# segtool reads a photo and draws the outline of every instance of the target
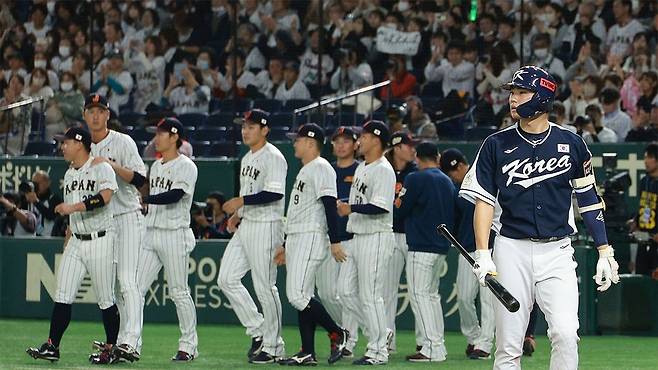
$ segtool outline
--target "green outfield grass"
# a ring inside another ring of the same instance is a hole
[[[169,359],[177,349],[178,326],[170,324],[146,324],[142,358],[138,363],[111,365],[116,368],[155,369],[181,368],[228,369],[256,368],[260,366],[271,367],[279,365],[248,365],[245,354],[250,342],[241,327],[231,326],[203,325],[198,328],[200,343],[200,356],[190,364],[172,364]],[[61,344],[62,359],[56,364],[30,358],[25,353],[26,347],[39,345],[47,338],[49,323],[44,320],[13,320],[1,319],[0,324],[0,369],[84,369],[93,367],[86,361],[91,349],[90,343],[94,339],[104,339],[102,323],[72,322]],[[645,369],[655,369],[658,365],[658,338],[614,336],[594,337],[582,337],[580,348],[580,369],[612,369],[616,370]],[[413,332],[403,331],[398,334],[398,353],[392,355],[387,368],[404,369],[418,368],[459,369],[491,369],[492,361],[467,360],[463,353],[466,343],[460,334],[451,332],[446,334],[446,343],[449,353],[448,360],[442,363],[414,364],[405,362],[404,357],[414,349]],[[549,348],[547,339],[539,337],[537,351],[532,357],[523,359],[523,369],[548,369]],[[295,327],[286,327],[284,333],[288,354],[298,351],[300,343],[298,333]],[[328,341],[325,335],[318,334],[316,341],[320,366],[327,367]],[[331,367],[338,368],[354,368],[346,359]],[[363,338],[357,350],[357,354],[363,354]]]

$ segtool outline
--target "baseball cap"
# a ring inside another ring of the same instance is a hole
[[[426,142],[422,142],[416,146],[416,157],[423,159],[436,159],[438,156],[438,148],[435,143],[424,141]]]
[[[269,113],[263,110],[259,109],[253,109],[246,112],[243,118],[239,123],[241,124],[245,121],[249,121],[260,124],[262,126],[268,126]]]
[[[353,140],[353,141],[357,141],[358,140],[358,136],[354,130],[350,127],[345,126],[341,126],[333,134],[331,139],[334,140],[340,136],[344,136]]]
[[[396,131],[391,137],[390,142],[390,146],[395,146],[399,144],[405,144],[413,146],[417,145],[420,141],[413,139],[410,133],[402,131]]]
[[[110,109],[109,104],[106,98],[103,96],[99,94],[91,94],[86,97],[84,109],[88,109],[94,107],[99,107],[104,108],[108,110]]]
[[[91,136],[89,132],[82,127],[76,126],[77,127],[72,127],[67,130],[63,135],[56,135],[55,139],[59,141],[63,141],[68,139],[73,140],[80,142],[89,150],[90,150],[92,142]]]
[[[166,117],[159,121],[156,126],[158,131],[168,132],[172,134],[177,134],[181,139],[184,135],[184,128],[180,121],[176,118],[172,117]]]
[[[441,154],[441,157],[439,163],[442,170],[447,173],[448,172],[456,169],[460,162],[461,163],[467,164],[466,158],[460,150],[453,148],[444,150]]]
[[[315,123],[308,123],[299,127],[296,133],[291,133],[287,135],[289,138],[294,139],[300,137],[304,137],[311,138],[317,140],[320,144],[324,144],[325,139],[323,129]]]
[[[385,123],[381,121],[377,120],[371,120],[366,122],[363,128],[363,133],[370,133],[378,137],[381,141],[384,148],[386,148],[389,140],[389,131]]]

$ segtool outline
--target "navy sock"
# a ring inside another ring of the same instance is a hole
[[[315,331],[316,325],[313,319],[312,315],[309,311],[308,308],[302,311],[298,311],[298,323],[302,344],[301,351],[308,354],[314,354],[314,347]]]
[[[106,343],[114,345],[116,343],[119,330],[120,320],[117,307],[118,306],[114,305],[102,311],[103,322],[106,334]]]
[[[72,305],[68,304],[59,303],[55,303],[52,314],[51,318],[49,339],[54,346],[58,348],[60,344],[61,339],[71,320]]]
[[[307,307],[304,311],[309,310],[313,318],[314,322],[318,324],[324,328],[328,333],[338,333],[341,329],[331,317],[324,307],[321,302],[314,298],[311,298]]]

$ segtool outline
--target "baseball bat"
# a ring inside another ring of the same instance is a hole
[[[520,306],[518,300],[495,279],[491,274],[487,274],[485,278],[485,282],[487,286],[493,294],[505,307],[510,312],[514,312],[518,311]],[[441,224],[437,228],[440,233],[453,245],[472,267],[476,262],[461,244],[449,231],[445,224]]]

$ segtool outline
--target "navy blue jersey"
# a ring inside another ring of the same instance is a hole
[[[456,189],[455,194],[456,194],[455,207],[455,235],[457,236],[457,240],[462,244],[467,251],[474,252],[476,248],[475,245],[475,238],[473,226],[473,219],[475,207],[473,203],[463,198],[458,196],[459,184],[455,184]]]
[[[400,192],[404,185],[405,178],[411,173],[417,171],[417,166],[415,162],[412,161],[407,163],[404,169],[400,171],[395,170],[396,176],[396,183],[395,190],[396,200],[399,196]],[[396,217],[397,207],[394,208],[393,232],[398,233],[405,233],[404,221],[402,218]]]
[[[645,174],[638,185],[639,201],[639,208],[636,217],[637,226],[640,230],[654,233],[658,232],[657,218],[658,206],[658,179]]]
[[[338,167],[337,163],[333,161],[332,165],[337,175],[336,182],[337,180],[337,198],[346,202],[348,201],[350,190],[352,184],[355,171],[359,164],[359,161],[355,161],[349,166],[344,168]],[[348,217],[338,217],[338,237],[340,241],[351,240],[354,234],[346,232]]]
[[[454,226],[455,197],[456,189],[452,181],[438,168],[431,168],[410,173],[405,180],[403,189],[400,193],[400,200],[399,208],[394,216],[404,219],[406,234],[406,240],[410,251],[437,253],[443,254],[447,253],[450,246],[449,241],[437,234],[437,227],[441,224],[446,224],[451,231]]]
[[[517,239],[561,237],[574,234],[576,230],[572,207],[572,180],[592,175],[591,154],[581,137],[550,122],[548,132],[539,140],[532,140],[522,134],[517,124],[491,135],[485,139],[472,166],[466,176],[461,186],[460,195],[475,204],[475,199],[480,199],[495,207],[493,227],[496,232],[507,237]]]

